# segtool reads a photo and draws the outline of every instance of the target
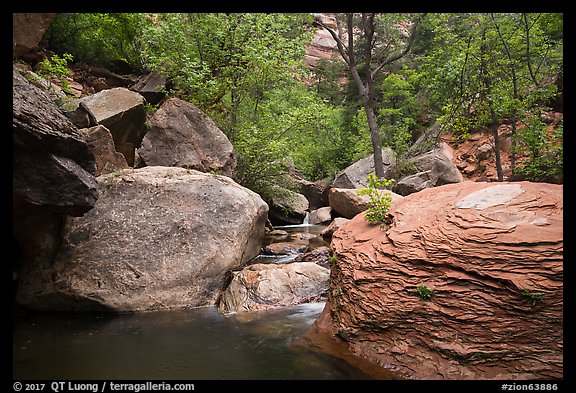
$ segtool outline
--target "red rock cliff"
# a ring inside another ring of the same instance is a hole
[[[362,212],[335,233],[331,244],[337,259],[331,270],[329,301],[316,326],[345,340],[357,354],[414,379],[496,379],[563,378],[563,189],[561,185],[525,182],[509,183],[486,183],[464,182],[423,190],[396,202],[390,211],[394,218],[386,232],[377,225],[367,223]],[[433,291],[430,299],[422,300],[415,291],[421,284]]]

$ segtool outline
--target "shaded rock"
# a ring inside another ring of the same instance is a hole
[[[324,295],[328,288],[329,270],[311,262],[297,262],[286,264],[277,265],[271,264],[257,264],[251,265],[238,272],[233,272],[233,278],[229,285],[223,293],[219,305],[219,310],[224,313],[231,312],[264,310],[317,301]]]
[[[48,96],[42,91],[28,82],[22,75],[14,70],[13,75],[13,194],[34,205],[43,205],[59,213],[74,215],[81,215],[93,207],[98,197],[97,182],[93,175],[95,171],[95,159],[83,136],[76,128],[55,106]]]
[[[339,188],[346,188],[350,189],[357,188],[364,188],[368,186],[367,177],[369,174],[374,172],[374,165],[373,154],[370,155],[358,161],[346,168],[341,172],[337,174],[332,184],[332,187]],[[396,163],[395,154],[391,148],[383,148],[382,152],[384,167],[384,178],[392,178],[395,176],[396,168]]]
[[[275,229],[277,230],[273,230],[267,233],[267,236],[279,238],[287,238],[289,237],[289,233],[287,231],[281,230]]]
[[[313,182],[301,179],[297,180],[300,186],[299,193],[305,196],[309,203],[309,210],[315,210],[327,206],[328,202],[326,190],[328,186],[318,181]]]
[[[337,188],[331,188],[328,193],[329,203],[333,210],[340,215],[346,218],[352,218],[369,207],[369,196],[365,195],[358,195],[355,189]],[[380,192],[389,193],[392,198],[392,203],[402,198],[402,196],[388,190],[383,190]]]
[[[232,145],[226,136],[206,114],[198,108],[188,102],[175,98],[166,101],[155,113],[150,121],[150,128],[144,137],[138,153],[146,165],[176,166],[198,170],[204,172],[215,172],[229,176],[233,174],[236,164],[236,160]]]
[[[266,246],[264,252],[267,254],[276,255],[297,254],[295,253],[305,252],[308,248],[309,240],[299,240],[295,241],[278,242],[272,243]]]
[[[91,126],[102,125],[109,129],[112,135],[116,150],[124,155],[129,166],[134,166],[134,148],[140,146],[144,133],[145,114],[144,103],[144,98],[139,94],[122,87],[104,90],[90,96],[85,97],[80,100],[80,106],[88,113]]]
[[[309,204],[307,199],[301,194],[288,190],[284,190],[281,192],[276,194],[272,199],[270,205],[269,217],[273,225],[298,224],[302,224],[308,212]]]
[[[367,223],[361,213],[333,235],[331,245],[337,260],[331,266],[331,290],[327,307],[316,323],[319,328],[346,340],[357,354],[382,365],[391,365],[412,378],[433,379],[544,379],[563,378],[563,186],[543,183],[490,183],[462,182],[424,190],[404,198],[393,205],[389,213],[394,217],[389,229],[383,231],[379,226]],[[415,291],[422,284],[432,291],[432,296],[424,301]]]
[[[347,218],[341,217],[337,217],[321,232],[321,236],[329,238],[332,237],[333,233],[350,220]]]
[[[145,98],[148,103],[155,105],[159,103],[165,96],[165,93],[162,91],[166,84],[166,78],[156,72],[151,72],[146,74],[139,77],[136,81],[129,89],[140,94]]]
[[[326,207],[323,207],[316,210],[311,211],[309,217],[309,223],[313,225],[320,224],[328,222],[332,220],[331,215],[332,208],[330,206]]]
[[[13,57],[16,58],[20,57],[30,51],[36,49],[45,32],[52,22],[56,14],[57,13],[12,13],[13,21],[12,29],[13,45]]]
[[[98,126],[82,129],[79,131],[84,134],[91,151],[96,159],[96,170],[94,174],[95,176],[99,176],[102,174],[108,174],[121,169],[127,169],[128,165],[124,156],[116,151],[114,147],[114,143],[110,131],[104,126],[98,125]]]
[[[100,310],[118,312],[186,308],[214,304],[225,280],[225,273],[258,255],[261,247],[268,206],[257,194],[239,185],[229,178],[174,167],[147,167],[139,169],[131,169],[98,177],[100,197],[94,208],[82,217],[68,219],[61,247],[53,262],[48,261],[32,266],[23,266],[17,296],[19,305],[38,310],[63,311],[89,311]]]

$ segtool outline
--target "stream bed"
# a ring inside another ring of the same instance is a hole
[[[215,306],[185,310],[113,315],[107,314],[53,314],[22,311],[15,313],[13,320],[13,379],[18,380],[208,380],[269,380],[306,379],[311,380],[374,379],[344,357],[329,355],[330,351],[321,350],[306,334],[325,306],[323,302],[297,305],[276,310],[222,315]],[[277,228],[290,233],[319,234],[324,226],[303,224]],[[260,255],[248,263],[289,263],[297,255]],[[327,244],[319,237],[310,241],[310,249]],[[275,240],[267,237],[265,245]]]

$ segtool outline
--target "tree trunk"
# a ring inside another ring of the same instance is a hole
[[[365,110],[370,130],[370,133],[373,150],[374,161],[375,175],[379,178],[384,178],[384,170],[380,137],[379,129],[376,120],[376,115],[375,117],[373,106],[371,102],[366,102],[364,105]]]

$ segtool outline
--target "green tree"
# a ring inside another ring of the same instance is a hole
[[[373,13],[365,13],[359,14],[347,13],[344,18],[340,16],[340,24],[344,23],[345,27],[337,32],[320,21],[314,22],[328,31],[337,43],[338,50],[348,67],[349,74],[354,82],[362,101],[369,127],[374,157],[375,175],[383,178],[384,172],[381,149],[380,131],[376,117],[375,108],[375,94],[374,81],[376,76],[386,67],[401,59],[407,55],[414,41],[416,29],[424,15],[419,15],[409,22],[411,26],[408,38],[403,38],[401,31],[401,22],[407,22],[402,18],[408,15],[380,15]]]
[[[75,60],[107,67],[114,71],[126,73],[143,71],[144,67],[141,55],[140,38],[145,27],[151,25],[152,21],[147,15],[139,13],[58,13],[45,35],[51,48],[60,54],[69,53],[73,55]]]

